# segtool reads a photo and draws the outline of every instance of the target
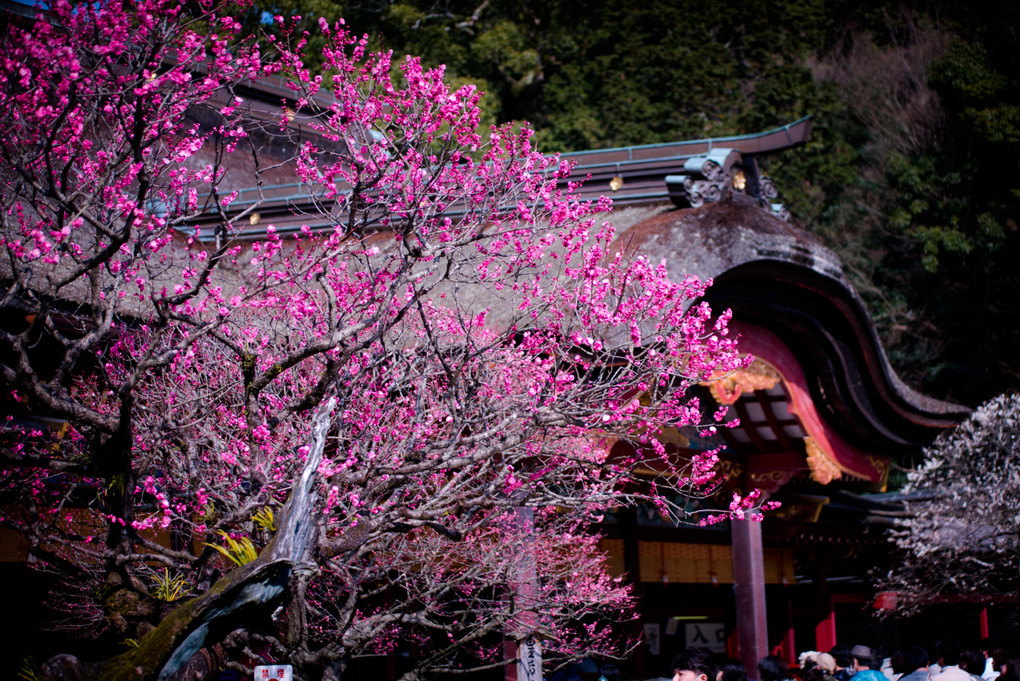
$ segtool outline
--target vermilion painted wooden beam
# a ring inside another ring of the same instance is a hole
[[[740,334],[740,348],[765,361],[777,370],[790,397],[790,411],[797,416],[803,429],[844,473],[875,483],[883,482],[888,469],[888,461],[883,457],[874,456],[845,441],[822,417],[810,394],[808,382],[800,363],[792,351],[776,335],[764,328],[734,320],[730,325],[730,330]]]

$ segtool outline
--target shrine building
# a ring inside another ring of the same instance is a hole
[[[641,600],[634,632],[646,641],[619,670],[619,679],[667,675],[670,658],[685,645],[700,644],[741,659],[750,670],[768,653],[780,654],[791,664],[800,650],[827,650],[835,643],[883,638],[898,644],[896,628],[876,621],[867,572],[883,566],[890,552],[883,532],[894,523],[900,508],[882,496],[894,468],[910,466],[939,434],[963,421],[970,409],[922,396],[902,383],[890,366],[873,323],[843,269],[838,255],[793,223],[779,198],[782,189],[761,173],[760,159],[770,154],[791,154],[809,138],[811,121],[805,119],[774,130],[751,135],[565,154],[577,164],[569,181],[585,180],[581,198],[611,197],[618,209],[610,216],[617,229],[617,247],[629,256],[663,260],[674,280],[692,274],[714,281],[705,298],[714,311],[733,310],[731,329],[754,360],[748,368],[699,388],[706,412],[723,405],[741,424],[708,437],[694,431],[673,432],[665,444],[677,458],[721,446],[722,495],[759,489],[782,505],[762,522],[732,521],[705,527],[675,527],[649,508],[626,509],[600,526],[613,571],[632,581]],[[238,191],[232,212],[258,206],[239,238],[257,238],[271,221],[281,235],[296,230],[310,219],[298,202],[309,193],[280,168],[266,174],[260,187],[250,187],[253,170],[238,166],[225,177],[221,191]],[[945,616],[974,618],[975,637],[994,628],[996,613],[976,606]],[[261,83],[262,90],[242,93],[269,115],[285,92]],[[268,140],[286,157],[290,141]],[[25,560],[13,553],[5,561]]]
[[[758,659],[776,653],[793,665],[800,650],[828,650],[837,642],[884,641],[894,648],[901,643],[899,627],[873,618],[875,607],[893,607],[888,598],[875,603],[867,573],[888,564],[890,547],[883,533],[903,511],[885,493],[893,467],[910,467],[937,435],[963,421],[970,409],[925,397],[902,383],[891,367],[863,302],[848,280],[837,254],[791,222],[774,183],[761,174],[757,159],[766,154],[791,153],[810,135],[809,118],[785,127],[754,135],[575,154],[575,176],[590,176],[585,193],[610,195],[620,207],[613,215],[620,250],[664,262],[674,279],[690,274],[715,281],[704,298],[716,313],[732,309],[731,331],[739,334],[741,350],[755,356],[749,368],[701,387],[704,409],[727,406],[740,425],[707,439],[694,432],[679,432],[667,446],[679,456],[722,446],[723,495],[759,489],[782,505],[762,522],[734,521],[704,528],[677,528],[658,518],[654,508],[628,510],[602,528],[615,571],[632,579],[641,596],[641,621],[634,626],[647,642],[621,670],[621,679],[670,675],[669,659],[686,645],[704,645],[742,660],[753,675]],[[989,611],[973,604],[962,616],[957,608],[940,616],[953,619],[955,631],[970,626],[974,638],[989,636]]]

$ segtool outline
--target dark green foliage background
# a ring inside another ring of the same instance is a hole
[[[253,30],[267,14],[302,15],[311,35],[310,54],[316,51],[315,23],[320,15],[332,21],[342,17],[356,34],[367,34],[375,46],[420,56],[427,65],[445,64],[454,81],[475,82],[489,94],[484,103],[488,122],[530,120],[543,149],[551,152],[631,145],[759,131],[811,114],[816,124],[808,146],[769,160],[767,169],[797,220],[839,253],[852,280],[869,306],[894,365],[909,384],[931,395],[974,405],[1005,390],[1020,389],[1020,214],[1020,34],[1020,3],[1004,0],[973,4],[954,2],[862,3],[855,0],[734,0],[728,3],[654,0],[501,0],[285,1],[260,5],[248,18]]]

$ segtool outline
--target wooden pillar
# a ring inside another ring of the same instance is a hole
[[[794,608],[793,599],[790,597],[789,590],[784,588],[783,593],[785,604],[786,616],[785,627],[786,627],[782,645],[784,660],[791,666],[797,663],[797,653],[795,637],[795,629]]]
[[[535,604],[538,590],[536,557],[530,546],[534,529],[534,509],[526,507],[515,507],[515,524],[525,535],[516,559],[516,597],[522,609],[518,616],[519,631],[506,632],[511,636],[504,639],[504,655],[506,660],[517,660],[520,655],[521,642],[525,637],[533,635],[537,626],[537,614],[529,608]],[[504,681],[518,681],[518,664],[512,663],[504,666]]]
[[[637,515],[636,508],[629,507],[621,510],[621,518],[624,529],[624,559],[625,569],[633,589],[633,594],[638,604],[639,617],[631,623],[632,635],[637,639],[643,639],[643,625],[644,605],[642,601],[643,591],[640,577],[641,575]],[[643,643],[635,649],[631,658],[635,678],[645,678],[646,661],[645,656],[646,647]]]
[[[504,660],[513,661],[518,658],[518,645],[516,641],[512,639],[505,638],[503,643],[504,653]],[[516,662],[511,662],[504,666],[504,681],[518,681],[517,676],[517,666]]]
[[[757,662],[768,655],[768,639],[765,594],[764,566],[760,522],[734,519],[730,520],[735,589],[739,657],[746,667],[750,677],[757,677]]]
[[[836,643],[836,627],[834,606],[828,590],[825,566],[816,554],[816,569],[814,575],[813,584],[815,607],[815,629],[816,649],[823,652],[830,650]]]
[[[990,637],[989,617],[988,608],[986,605],[982,609],[979,615],[980,638],[982,641]]]

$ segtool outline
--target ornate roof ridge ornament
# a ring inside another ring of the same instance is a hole
[[[681,174],[667,175],[665,179],[668,194],[672,202],[679,207],[700,207],[705,203],[717,202],[731,198],[734,193],[746,195],[756,200],[760,207],[788,222],[791,214],[782,203],[777,203],[778,191],[773,180],[760,174],[753,156],[744,157],[740,150],[732,148],[717,148],[686,160]]]

